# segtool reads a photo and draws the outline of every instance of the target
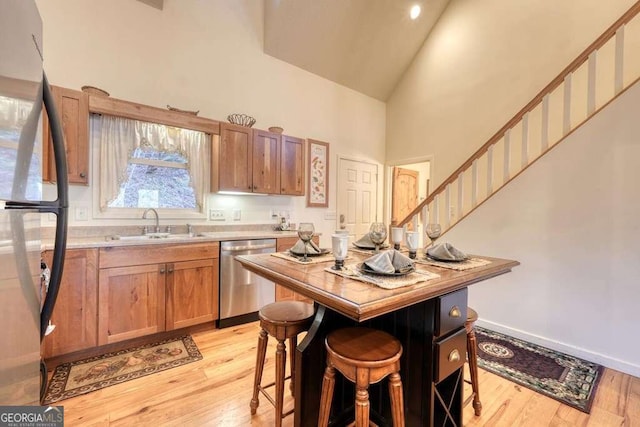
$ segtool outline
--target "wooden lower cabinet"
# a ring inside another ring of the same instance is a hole
[[[165,327],[165,286],[166,268],[165,264],[151,264],[141,266],[101,269],[99,276],[99,337],[98,344],[103,345],[164,331]]]
[[[64,268],[60,288],[51,320],[56,327],[52,333],[45,337],[43,344],[43,353],[46,358],[94,347],[98,344],[97,333],[98,297],[98,276],[97,269],[98,249],[70,249],[66,251]],[[45,251],[42,255],[47,265],[51,266],[53,251]]]
[[[304,296],[276,283],[275,286],[275,297],[276,301],[302,301],[310,303],[314,303],[311,299]],[[277,252],[282,252],[287,250],[294,246],[298,240],[298,237],[287,237],[283,238],[278,238],[277,241],[276,248]],[[314,236],[313,241],[317,244],[319,244],[319,236]]]
[[[176,329],[216,320],[218,316],[218,267],[219,243],[197,244],[158,245],[104,248],[100,250],[98,344],[103,345],[164,331]]]
[[[218,319],[218,276],[219,265],[216,259],[201,260],[181,262],[168,265],[166,288],[167,292],[165,325],[167,330],[177,329]]]

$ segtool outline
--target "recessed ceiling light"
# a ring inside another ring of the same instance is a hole
[[[421,8],[420,5],[413,5],[410,11],[410,18],[413,20],[417,19],[421,12]]]

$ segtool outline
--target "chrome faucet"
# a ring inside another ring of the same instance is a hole
[[[156,210],[152,208],[147,208],[144,212],[142,216],[142,219],[147,219],[147,215],[150,211],[151,212],[155,215],[155,231],[157,234],[160,230],[159,223],[159,218],[158,214]],[[145,226],[144,230],[144,234],[148,233],[147,232],[147,227]]]

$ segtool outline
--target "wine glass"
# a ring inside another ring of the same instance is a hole
[[[301,262],[308,262],[307,253],[307,248],[308,242],[312,239],[314,232],[314,227],[313,223],[300,223],[298,227],[298,234],[299,238],[303,241],[304,245],[304,256]]]
[[[375,246],[375,253],[379,253],[379,249],[380,245],[384,242],[387,236],[387,229],[384,223],[379,222],[375,222],[371,224],[369,232],[369,236],[372,242]]]
[[[432,248],[435,244],[436,239],[441,236],[441,228],[440,224],[434,223],[430,223],[426,225],[425,231],[427,236],[431,241]]]

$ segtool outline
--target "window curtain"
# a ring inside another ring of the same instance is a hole
[[[191,179],[190,183],[194,191],[198,208],[202,209],[207,188],[209,170],[208,151],[210,136],[202,132],[105,115],[96,115],[93,123],[99,141],[100,157],[100,209],[104,211],[110,202],[117,197],[121,186],[127,178],[127,166],[132,154],[137,147],[150,147],[158,151],[173,152],[178,152],[187,159],[187,166]]]

